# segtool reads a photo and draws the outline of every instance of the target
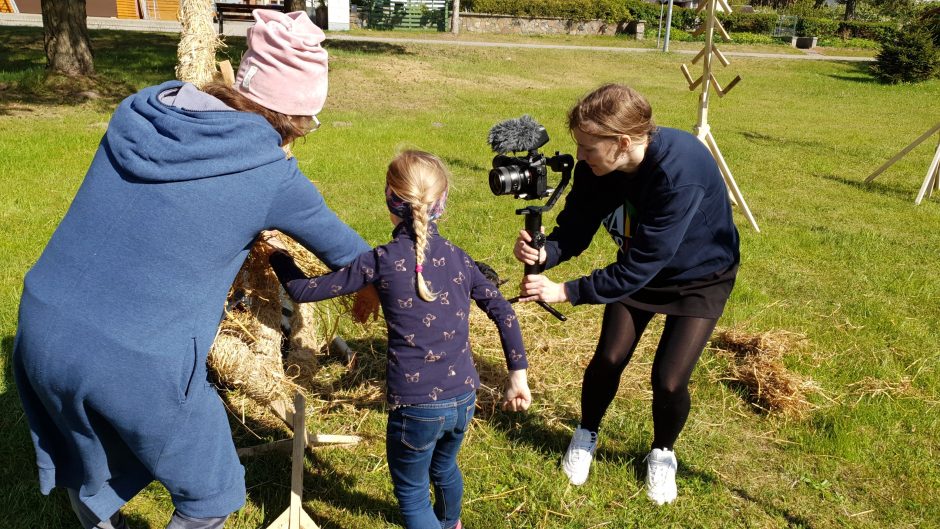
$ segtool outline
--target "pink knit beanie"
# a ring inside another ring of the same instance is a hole
[[[262,106],[287,115],[312,116],[320,112],[325,101],[328,84],[328,63],[327,52],[319,45],[325,38],[323,31],[314,24],[305,12],[299,11],[285,14],[274,10],[258,9],[252,12],[256,23],[248,29],[247,38],[248,48],[242,58],[236,78],[235,89]]]

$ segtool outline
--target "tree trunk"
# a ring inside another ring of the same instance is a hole
[[[94,74],[93,55],[87,25],[85,0],[41,0],[41,7],[44,32],[44,44],[47,61],[47,68],[50,72],[73,76],[89,76]]]
[[[287,12],[306,11],[306,0],[284,0],[285,9]]]
[[[460,4],[460,0],[453,0],[452,23],[452,34],[459,34],[459,20]]]
[[[848,21],[849,20],[853,20],[855,17],[856,0],[846,0],[846,6],[845,11],[844,20]]]

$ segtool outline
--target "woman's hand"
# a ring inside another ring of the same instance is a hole
[[[525,264],[531,265],[538,264],[543,264],[546,260],[547,255],[544,247],[537,250],[528,244],[532,241],[531,235],[525,230],[521,230],[514,247],[514,255],[516,259]],[[542,230],[544,234],[544,228]]]
[[[358,291],[352,309],[352,319],[358,323],[366,323],[371,315],[373,321],[377,319],[380,305],[380,302],[377,291],[374,286],[370,284]]]
[[[531,404],[532,398],[527,381],[527,373],[525,369],[510,371],[508,383],[502,404],[502,410],[517,412],[527,410]]]
[[[563,283],[556,283],[550,280],[546,276],[539,274],[532,275],[526,275],[520,285],[520,296],[519,301],[523,302],[536,301],[541,301],[549,303],[568,302],[567,294]]]

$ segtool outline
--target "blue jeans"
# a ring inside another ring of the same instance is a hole
[[[455,460],[475,409],[475,392],[470,392],[454,398],[431,403],[401,406],[389,412],[386,442],[387,458],[396,498],[408,529],[453,529],[460,519],[463,490],[463,478]],[[434,488],[434,500],[433,509],[430,501],[429,487],[432,483]]]

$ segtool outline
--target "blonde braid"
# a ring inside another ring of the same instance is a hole
[[[425,255],[428,243],[428,206],[425,202],[421,202],[412,205],[412,225],[415,235],[415,245],[416,267],[421,267],[425,261],[426,257]],[[438,298],[437,293],[431,291],[424,279],[421,271],[416,268],[416,286],[419,297],[425,301],[434,301]]]

